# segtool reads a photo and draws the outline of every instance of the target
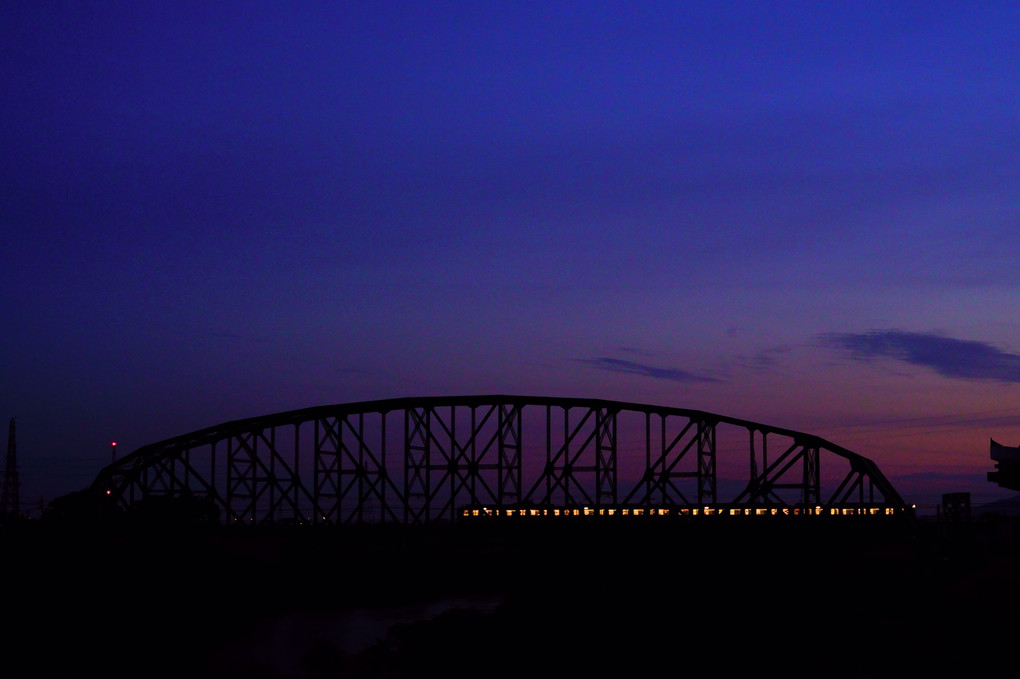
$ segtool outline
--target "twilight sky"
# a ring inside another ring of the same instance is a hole
[[[390,397],[495,393],[608,398],[705,410],[813,433],[875,460],[908,501],[934,505],[942,492],[971,491],[975,503],[1013,495],[987,482],[989,438],[1020,445],[1020,58],[1020,5],[1014,2],[712,2],[665,3],[372,2],[276,3],[7,2],[0,20],[0,139],[0,422],[16,417],[23,506],[86,486],[110,458],[110,440],[122,451],[229,420],[316,405]]]

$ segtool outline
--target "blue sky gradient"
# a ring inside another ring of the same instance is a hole
[[[1015,57],[1020,10],[1015,3],[673,3],[334,3],[298,7],[274,3],[42,3],[8,6],[0,23],[3,152],[0,269],[0,417],[17,417],[24,498],[29,501],[81,488],[108,462],[111,439],[127,449],[227,420],[320,404],[404,396],[493,392],[610,398],[707,410],[814,433],[874,459],[907,498],[930,503],[943,491],[970,490],[977,501],[1003,495],[987,482],[989,438],[1020,445],[1017,375],[1020,226],[1020,64]]]

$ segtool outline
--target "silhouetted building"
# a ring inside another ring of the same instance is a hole
[[[1020,447],[1009,447],[998,444],[995,440],[990,440],[990,455],[992,460],[996,462],[996,471],[987,473],[988,480],[995,483],[1004,488],[1020,491]]]
[[[944,519],[949,522],[966,522],[970,520],[971,516],[971,502],[970,493],[966,492],[951,493],[943,494],[942,499],[942,508]]]

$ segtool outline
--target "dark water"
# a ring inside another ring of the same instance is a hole
[[[949,533],[931,524],[918,530],[749,530],[694,531],[678,526],[639,530],[634,527],[586,526],[550,529],[413,530],[382,528],[335,533],[259,532],[154,532],[128,535],[91,530],[4,532],[5,582],[2,675],[7,677],[100,676],[283,677],[520,676],[524,675],[611,676],[706,673],[715,676],[772,672],[805,677],[1010,676],[1013,627],[1002,623],[1020,612],[1020,525],[1014,521],[976,522]]]
[[[235,672],[246,668],[283,679],[309,677],[308,660],[318,649],[328,648],[342,657],[355,656],[385,642],[395,629],[419,623],[429,623],[452,612],[468,611],[482,615],[491,614],[503,601],[502,597],[466,596],[457,598],[448,598],[415,605],[330,611],[288,611],[270,619],[259,622],[241,639],[212,653],[209,665],[214,667],[234,668]]]

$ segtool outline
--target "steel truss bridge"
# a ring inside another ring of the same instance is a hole
[[[380,522],[426,524],[478,517],[661,516],[803,516],[888,515],[905,511],[904,502],[873,461],[813,435],[696,410],[603,400],[499,395],[392,399],[314,407],[230,422],[141,447],[102,470],[90,489],[126,510],[152,499],[200,500],[215,507],[220,521],[227,524],[304,523],[339,525]]]

